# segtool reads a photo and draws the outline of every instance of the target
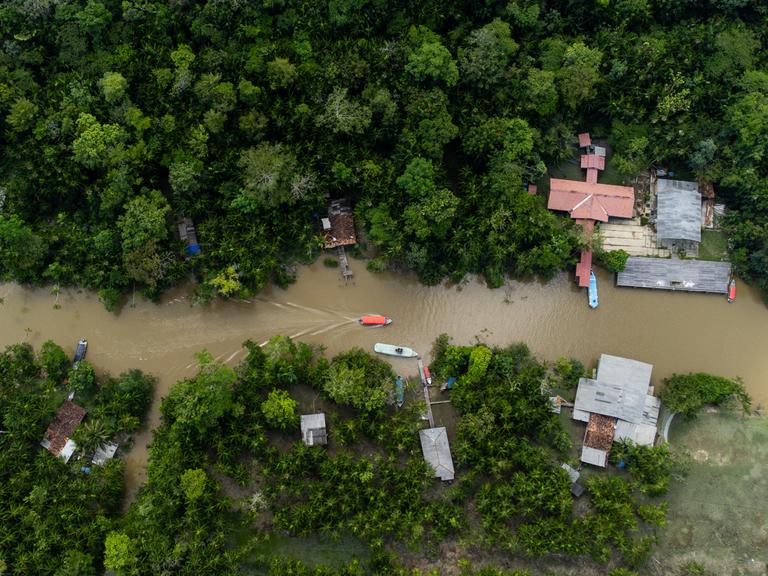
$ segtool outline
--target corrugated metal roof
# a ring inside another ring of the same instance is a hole
[[[653,446],[655,440],[657,429],[656,425],[638,424],[627,422],[622,420],[618,420],[614,438],[615,441],[630,440],[638,445]]]
[[[660,240],[687,240],[697,242],[701,242],[701,195],[698,190],[698,183],[692,182],[664,179],[659,179],[656,184],[657,206],[657,219],[656,223],[657,235]]]
[[[119,445],[111,442],[106,442],[97,448],[92,458],[92,463],[99,465],[105,464],[108,460],[113,458]]]
[[[420,440],[424,458],[428,462],[435,472],[435,476],[440,478],[444,481],[454,479],[454,470],[446,428],[444,427],[435,427],[437,428],[423,429],[419,431]]]
[[[602,467],[606,467],[607,456],[607,452],[593,448],[582,446],[581,460],[582,462]]]
[[[671,290],[676,290],[727,294],[731,271],[731,266],[729,262],[712,262],[708,261],[635,257],[630,257],[627,261],[624,271],[618,273],[616,282],[618,286]]]
[[[652,365],[634,360],[603,354],[600,360],[596,380],[584,378],[580,379],[575,402],[574,417],[576,410],[610,416],[636,423],[641,423],[652,370]]]
[[[325,417],[324,413],[316,413],[318,414],[301,415],[301,431],[303,440],[307,446],[322,445],[327,444],[327,435]]]

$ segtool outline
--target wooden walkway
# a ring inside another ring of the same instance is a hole
[[[667,259],[636,257],[630,257],[623,272],[618,272],[616,284],[621,287],[633,287],[679,291],[701,292],[721,294],[726,294],[731,274],[731,265],[727,262],[715,262],[694,260]]]
[[[338,246],[336,249],[340,267],[341,274],[345,282],[349,280],[353,277],[353,273],[350,268],[347,256],[345,250],[344,246]]]
[[[423,360],[419,357],[418,364],[419,374],[423,389],[426,407],[426,418],[429,422],[430,428],[434,428],[434,418],[431,406],[432,404],[430,396],[429,389],[424,372],[424,367]]]

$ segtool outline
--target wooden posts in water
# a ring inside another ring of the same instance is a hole
[[[350,269],[344,246],[338,246],[336,250],[337,250],[337,255],[339,262],[342,277],[346,283],[348,281],[353,278],[353,273]]]

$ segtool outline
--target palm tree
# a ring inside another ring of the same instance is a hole
[[[86,453],[93,453],[96,449],[109,440],[110,435],[103,421],[98,419],[91,419],[79,426],[75,434],[77,445]]]

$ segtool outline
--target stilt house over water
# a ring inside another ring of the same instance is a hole
[[[634,201],[634,187],[603,184],[597,183],[599,171],[604,170],[606,151],[603,147],[593,146],[589,133],[581,133],[579,137],[579,145],[583,150],[581,157],[581,167],[586,169],[586,181],[580,181],[554,178],[550,178],[550,194],[547,207],[552,210],[568,212],[573,219],[584,228],[585,240],[590,245],[595,222],[608,222],[610,217],[629,218],[633,217]],[[579,287],[588,287],[592,265],[592,249],[584,249],[581,254],[580,261],[576,268],[576,277]]]
[[[654,396],[650,380],[653,366],[639,361],[603,354],[600,359],[596,379],[580,378],[572,418],[587,423],[581,457],[582,462],[604,467],[613,442],[628,439],[639,445],[652,446],[655,441],[660,404],[660,399]]]

